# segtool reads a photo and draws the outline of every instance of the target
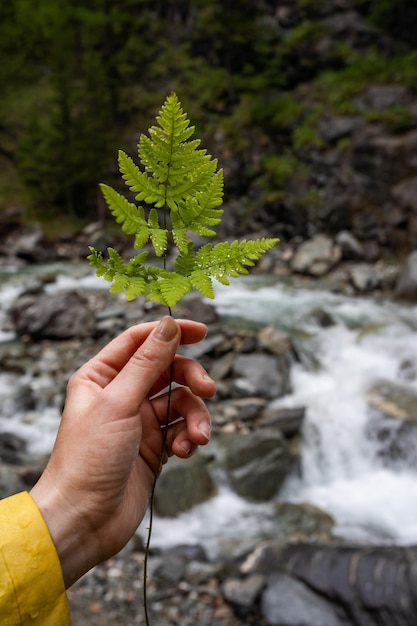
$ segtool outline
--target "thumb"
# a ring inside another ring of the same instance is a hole
[[[157,325],[115,378],[109,384],[106,388],[106,392],[117,394],[121,401],[133,402],[136,408],[148,395],[154,384],[170,365],[174,357],[181,338],[181,328],[172,317],[166,316]]]

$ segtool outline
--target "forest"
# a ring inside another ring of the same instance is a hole
[[[407,0],[286,0],[279,2],[268,0],[157,0],[38,0],[36,7],[31,0],[12,0],[0,4],[0,166],[0,214],[18,205],[23,219],[59,224],[103,219],[105,211],[97,183],[117,180],[117,150],[121,148],[134,155],[140,131],[145,133],[167,94],[175,90],[209,153],[218,158],[225,175],[225,202],[231,207],[230,230],[254,230],[263,226],[284,236],[305,235],[326,222],[338,229],[341,218],[329,219],[322,211],[325,186],[316,170],[318,161],[322,171],[330,142],[342,160],[352,147],[348,134],[338,136],[337,142],[318,131],[323,115],[365,118],[368,123],[384,125],[392,134],[414,129],[416,121],[402,99],[383,107],[361,106],[354,98],[371,84],[402,85],[412,94],[417,80],[417,6]]]

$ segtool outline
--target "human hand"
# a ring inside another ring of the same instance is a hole
[[[197,362],[175,353],[179,343],[194,343],[205,337],[207,327],[196,322],[166,317],[158,323],[147,323],[132,327],[111,342],[95,357],[78,370],[69,381],[65,406],[55,445],[46,469],[31,492],[46,522],[60,557],[65,584],[67,588],[92,567],[117,553],[131,537],[144,516],[155,477],[160,471],[160,463],[173,454],[183,458],[190,456],[198,446],[208,443],[210,432],[210,417],[202,398],[210,398],[215,392],[215,384]],[[163,430],[167,413],[167,392],[162,392],[169,383],[172,363],[172,381],[180,386],[172,390],[169,420],[172,424],[166,434],[166,450],[162,452]]]

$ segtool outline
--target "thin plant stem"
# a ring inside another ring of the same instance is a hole
[[[173,361],[170,366],[169,381],[167,393],[167,405],[160,456],[158,466],[158,470],[155,475],[150,497],[149,506],[149,523],[146,543],[145,547],[144,560],[143,591],[144,613],[146,626],[150,626],[149,613],[148,590],[147,580],[148,578],[148,566],[154,514],[154,498],[157,481],[162,469],[166,446],[169,424],[173,378]],[[167,214],[168,210],[165,202],[163,214],[164,228],[167,228]],[[166,270],[167,250],[164,251],[163,258],[163,266]],[[168,313],[172,318],[172,310],[168,305]]]
[[[148,578],[147,573],[153,524],[154,510],[154,495],[158,477],[162,469],[164,455],[165,453],[167,436],[168,432],[171,401],[171,397],[173,377],[173,363],[171,363],[168,390],[166,416],[165,420],[161,451],[159,461],[158,470],[155,475],[150,497],[149,506],[149,523],[146,543],[145,547],[144,560],[143,590],[144,612],[146,626],[150,626],[148,606],[147,579]],[[172,316],[171,309],[170,311],[169,311]]]

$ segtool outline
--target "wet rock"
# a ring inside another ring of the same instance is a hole
[[[279,489],[293,466],[293,458],[290,452],[289,446],[281,432],[266,428],[249,433],[236,438],[232,436],[224,439],[223,443],[226,447],[225,452],[225,464],[232,487],[242,497],[255,501],[267,501],[278,493]]]
[[[174,517],[209,499],[215,494],[216,488],[207,466],[207,460],[199,454],[185,461],[172,457],[159,476],[155,492],[154,504],[155,512],[161,516]]]
[[[26,450],[26,442],[16,434],[7,432],[0,433],[0,458],[1,462],[14,465],[20,464]]]
[[[265,354],[256,353],[258,354],[238,355],[234,363],[233,374],[235,381],[231,393],[234,397],[251,396],[260,396],[266,398],[274,398],[279,397],[289,392],[290,388],[289,375],[289,364],[285,356],[281,358]]]
[[[27,384],[18,385],[16,389],[12,395],[12,399],[14,411],[19,412],[26,411],[30,411],[35,409],[37,403],[37,399],[35,394],[31,386]]]
[[[414,389],[395,383],[384,381],[373,386],[367,393],[367,397],[370,408],[370,420],[367,427],[367,435],[372,441],[377,442],[377,454],[387,465],[414,468],[417,462],[417,394]]]
[[[263,398],[253,397],[246,397],[248,398],[243,398],[232,401],[231,403],[234,409],[234,415],[240,420],[244,422],[251,422],[256,420],[259,415],[265,407],[267,401]]]
[[[285,333],[272,326],[267,326],[259,331],[258,338],[259,348],[277,355],[286,355],[290,352],[291,346],[290,339],[287,333]]]
[[[332,624],[332,615],[337,617],[336,624],[380,626],[391,626],[395,623],[413,624],[417,608],[414,594],[417,557],[416,546],[399,547],[385,546],[328,545],[308,543],[291,543],[286,545],[270,542],[259,546],[258,550],[248,558],[246,568],[252,572],[275,573],[272,577],[275,593],[271,592],[268,599],[274,607],[274,598],[280,597],[279,587],[274,584],[282,574],[294,580],[314,596],[308,598],[315,607],[314,595],[327,600],[334,610],[328,614],[328,622],[317,614],[317,622],[310,613],[310,622],[299,621],[295,624],[322,625]],[[298,590],[302,600],[306,594],[297,587],[294,598],[298,598]],[[279,624],[292,624],[282,616],[282,622],[267,622]],[[287,579],[289,589],[293,588],[291,582]],[[305,619],[302,611],[299,616]],[[263,605],[266,610],[270,607]],[[304,607],[303,600],[300,607]]]
[[[330,313],[323,309],[315,309],[311,314],[310,319],[320,327],[323,328],[328,328],[335,325],[336,322]]]
[[[334,519],[327,513],[318,507],[307,503],[277,502],[274,507],[274,515],[276,532],[275,537],[280,540],[329,541],[331,538],[335,523]]]
[[[95,330],[95,315],[90,309],[86,298],[73,290],[52,295],[46,294],[36,295],[21,295],[14,304],[12,315],[16,332],[20,335],[26,335],[36,340],[43,338],[58,340],[68,339],[76,337],[81,338],[92,336]]]
[[[44,238],[43,231],[38,227],[33,228],[19,228],[11,232],[7,237],[4,249],[8,256],[20,258],[32,262],[42,262],[48,260],[50,257]]]
[[[240,614],[248,611],[258,599],[265,585],[265,580],[263,576],[259,574],[254,574],[244,578],[231,578],[227,579],[223,586],[223,593],[226,600],[228,602],[235,606]]]
[[[380,278],[374,265],[365,263],[359,263],[351,266],[349,273],[351,281],[355,289],[359,292],[367,292],[375,290],[380,284]]]
[[[326,274],[341,260],[341,250],[339,246],[333,242],[331,238],[325,235],[317,235],[316,237],[301,244],[296,251],[291,263],[291,267],[294,272],[305,274],[318,277]]]
[[[396,297],[402,299],[406,299],[414,302],[417,301],[417,250],[408,255],[404,268],[400,274],[396,285],[395,292]]]
[[[287,437],[291,437],[300,433],[300,431],[305,418],[305,407],[287,407],[275,406],[275,402],[271,402],[264,410],[259,420],[259,425],[273,429],[278,429],[281,433]]]
[[[367,395],[368,403],[382,414],[387,417],[412,423],[417,424],[417,392],[412,388],[397,384],[390,381],[380,381],[374,385],[368,390]]]
[[[338,616],[336,607],[318,594],[287,574],[275,574],[270,577],[267,587],[262,596],[261,606],[263,616],[269,626],[346,626],[347,621]]]

